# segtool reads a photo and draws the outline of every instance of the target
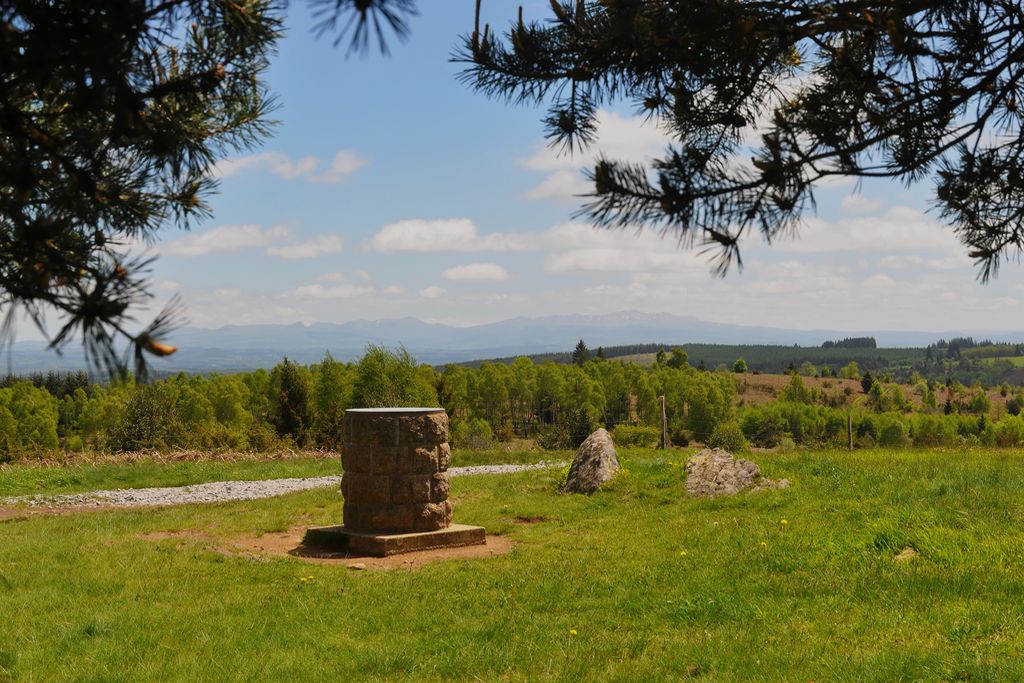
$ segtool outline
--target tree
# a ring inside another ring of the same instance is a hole
[[[718,249],[717,272],[741,263],[739,245],[752,232],[774,241],[796,227],[803,209],[814,206],[814,187],[830,177],[888,178],[909,184],[929,177],[936,187],[934,204],[979,266],[979,276],[986,281],[1006,258],[1021,256],[1024,241],[1024,138],[1021,134],[1024,33],[1024,6],[1009,0],[885,0],[838,3],[816,0],[757,2],[690,0],[552,1],[553,21],[514,21],[503,37],[477,25],[464,40],[457,58],[469,65],[461,76],[476,91],[518,102],[550,103],[545,122],[551,143],[570,151],[594,143],[598,108],[617,99],[629,100],[670,132],[673,140],[664,156],[648,166],[601,158],[588,174],[594,188],[580,214],[601,227],[618,228],[643,226],[676,234],[683,245],[699,242]],[[751,138],[756,140],[750,164],[741,162]]]
[[[799,374],[793,374],[787,385],[780,394],[780,400],[789,402],[809,404],[813,403],[813,396],[810,390],[806,386]]]
[[[305,444],[312,422],[312,387],[308,370],[291,361],[286,357],[274,370],[271,384],[276,387],[276,402],[274,408],[275,426],[280,436],[291,436],[300,447]]]
[[[176,349],[162,340],[182,318],[176,299],[141,330],[130,330],[133,311],[152,297],[146,275],[150,259],[125,254],[126,244],[151,243],[169,226],[187,227],[210,212],[205,198],[215,189],[214,164],[229,152],[251,146],[267,135],[273,101],[262,80],[280,31],[285,2],[278,0],[93,0],[86,2],[10,1],[0,4],[0,246],[0,311],[7,317],[0,330],[9,335],[15,309],[23,309],[57,349],[81,334],[90,362],[112,373],[124,369],[131,356],[140,375],[146,370],[146,353],[165,357]],[[416,8],[414,0],[310,0],[319,34],[331,32],[351,37],[350,50],[366,50],[373,33],[385,51],[384,27],[403,38]],[[60,327],[51,335],[45,328],[47,314],[56,314]],[[116,350],[123,341],[129,344],[124,357]]]
[[[860,369],[856,361],[851,361],[839,371],[839,376],[844,379],[850,379],[859,380],[861,377]]]
[[[860,381],[862,387],[863,393],[869,393],[873,385],[877,381],[872,376],[871,371],[866,371]]]
[[[432,407],[438,405],[438,398],[436,388],[428,383],[418,371],[415,360],[403,347],[393,352],[371,344],[357,366],[355,381],[352,394],[352,407],[368,408],[381,407],[402,407],[415,406]]]
[[[583,366],[586,361],[590,359],[591,354],[587,346],[581,338],[573,351],[572,358],[572,362],[578,366]]]
[[[13,0],[0,8],[0,72],[5,73],[0,113],[0,306],[8,315],[20,306],[45,333],[44,317],[49,310],[61,316],[62,326],[50,338],[56,348],[81,333],[91,361],[111,372],[124,364],[115,348],[116,337],[130,340],[138,370],[144,370],[145,354],[166,355],[175,350],[160,340],[177,320],[177,308],[172,304],[139,332],[127,329],[132,310],[150,296],[145,273],[148,259],[124,255],[125,244],[153,241],[161,229],[171,225],[186,227],[209,212],[205,199],[214,188],[212,165],[227,152],[252,145],[268,132],[266,116],[273,104],[261,80],[281,27],[272,1],[184,0],[157,1],[114,0],[98,3],[41,3],[30,0]]]
[[[733,367],[733,372],[741,374],[748,372],[748,367],[746,361],[741,357],[734,362]]]
[[[667,365],[672,368],[680,369],[686,367],[688,364],[688,355],[682,348],[676,347],[672,349],[671,355],[667,361]]]

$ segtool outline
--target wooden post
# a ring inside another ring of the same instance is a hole
[[[852,428],[852,413],[848,413],[848,448],[851,452],[854,448]]]
[[[667,449],[669,441],[668,439],[667,424],[665,401],[665,395],[658,396],[660,406],[661,430],[660,449]]]

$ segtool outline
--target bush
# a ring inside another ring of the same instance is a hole
[[[562,450],[570,448],[570,442],[568,430],[559,425],[547,425],[539,430],[536,438],[536,442],[539,447],[545,450]]]
[[[882,426],[878,438],[878,445],[885,447],[905,447],[911,444],[907,428],[902,421],[896,420],[891,420]]]
[[[911,432],[914,446],[951,446],[957,443],[957,432],[953,421],[943,416],[938,415],[918,414],[913,417],[911,425]]]
[[[620,425],[615,427],[612,434],[613,440],[617,446],[626,447],[656,447],[660,439],[660,430],[652,426],[638,426]]]
[[[747,450],[747,443],[739,424],[733,421],[721,423],[717,425],[711,435],[708,439],[706,445],[712,448],[720,448],[733,453]]]
[[[1008,416],[998,422],[995,427],[995,444],[1004,447],[1017,447],[1024,446],[1024,418],[1017,416]]]

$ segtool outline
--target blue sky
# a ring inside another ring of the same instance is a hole
[[[472,27],[473,0],[422,3],[408,43],[391,42],[392,56],[345,57],[345,49],[311,36],[309,15],[303,3],[291,3],[287,32],[268,79],[280,102],[277,132],[260,147],[221,164],[222,186],[212,203],[215,216],[186,232],[169,230],[151,250],[160,256],[152,272],[158,301],[179,292],[194,326],[257,323],[327,322],[409,316],[457,324],[472,324],[514,317],[633,309],[691,315],[719,322],[801,328],[925,330],[1021,328],[1024,270],[1010,263],[989,286],[977,283],[973,266],[951,234],[927,212],[928,182],[908,190],[897,184],[836,185],[818,190],[818,212],[806,216],[800,238],[766,247],[753,237],[744,249],[745,270],[715,279],[705,257],[652,235],[599,232],[570,218],[580,201],[571,195],[587,189],[580,172],[592,156],[560,158],[544,146],[541,109],[511,106],[473,93],[455,79],[461,67],[448,61],[458,36]],[[666,141],[655,125],[642,125],[626,106],[602,113],[598,147],[613,157],[643,159],[659,153]],[[492,26],[503,27],[519,3],[484,2]],[[548,17],[548,2],[524,3],[525,16]]]

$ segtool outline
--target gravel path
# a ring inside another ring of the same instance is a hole
[[[341,476],[325,476],[305,478],[289,478],[254,481],[223,481],[176,487],[104,490],[73,494],[46,496],[22,496],[4,499],[2,504],[11,505],[23,504],[35,507],[125,507],[156,506],[258,499],[316,488],[340,485]],[[448,472],[452,477],[482,474],[500,474],[563,466],[565,462],[543,462],[535,464],[513,465],[482,465],[450,468]]]

